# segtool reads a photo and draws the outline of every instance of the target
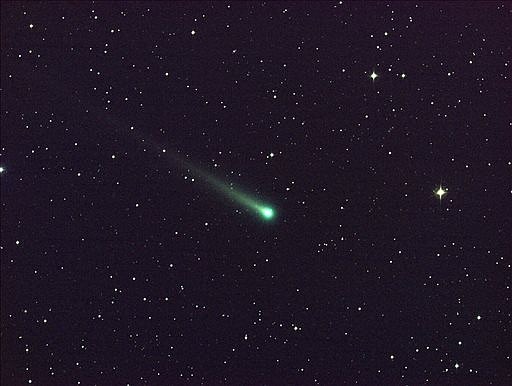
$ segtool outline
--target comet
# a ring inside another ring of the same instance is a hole
[[[256,197],[253,196],[234,188],[233,186],[208,172],[194,165],[189,161],[184,159],[176,153],[172,154],[167,153],[170,159],[180,164],[182,168],[185,168],[202,180],[217,192],[249,210],[264,220],[267,221],[273,220],[276,216],[276,212],[274,208]]]
[[[211,173],[202,168],[197,166],[182,155],[176,150],[171,150],[163,147],[161,143],[149,135],[141,133],[132,126],[129,130],[121,130],[128,133],[136,139],[138,143],[151,146],[155,152],[165,159],[170,165],[174,165],[190,173],[196,177],[219,194],[247,209],[251,212],[257,215],[262,219],[268,222],[276,218],[276,210],[270,205],[254,196],[233,187],[233,185],[215,176]],[[103,111],[102,117],[114,127],[127,127],[119,123],[117,118],[110,114],[105,114]]]
[[[140,146],[151,146],[153,151],[161,157],[163,152],[165,158],[170,165],[176,165],[181,167],[195,175],[206,184],[211,187],[221,195],[253,212],[265,221],[270,221],[276,218],[276,210],[267,203],[252,195],[248,194],[236,189],[229,183],[224,181],[203,169],[194,165],[182,156],[179,151],[163,149],[162,144],[150,135],[141,133],[132,126],[128,126],[119,116],[113,113],[104,106],[94,103],[94,99],[88,98],[87,93],[78,91],[74,78],[65,74],[53,72],[49,68],[49,72],[45,72],[43,80],[47,83],[53,84],[52,90],[56,92],[59,97],[66,95],[75,99],[76,103],[83,109],[94,116],[104,125],[114,130],[119,134],[123,136],[128,135],[134,137]],[[6,170],[4,166],[0,166],[0,174],[4,174]],[[70,96],[69,90],[75,90]],[[81,122],[76,122],[77,125],[81,125]]]

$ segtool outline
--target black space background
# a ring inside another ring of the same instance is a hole
[[[376,385],[507,385],[512,381],[510,292],[512,165],[511,105],[511,8],[508,2],[262,2],[1,2],[1,379],[3,385],[167,385],[190,384],[273,385],[349,384]],[[190,163],[276,208],[276,218],[268,222],[225,196],[161,152],[162,147],[186,157]],[[440,185],[448,189],[441,201],[433,193]]]

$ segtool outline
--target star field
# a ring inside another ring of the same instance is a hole
[[[80,2],[3,2],[1,13],[1,137],[0,156],[1,208],[1,385],[488,385],[511,385],[512,118],[511,114],[512,6],[507,2]]]

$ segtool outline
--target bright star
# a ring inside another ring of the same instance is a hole
[[[6,170],[5,169],[4,167],[0,167],[0,173],[2,173]]]
[[[447,189],[445,189],[440,185],[438,189],[435,191],[434,192],[439,198],[440,202],[442,200],[443,196],[447,193]]]
[[[373,81],[379,76],[374,72],[371,72],[373,73],[369,76],[372,78]]]

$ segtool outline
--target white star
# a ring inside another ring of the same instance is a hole
[[[373,81],[379,76],[374,72],[371,72],[373,73],[369,76],[372,78]]]
[[[442,200],[443,196],[447,193],[447,189],[445,189],[440,185],[438,189],[435,191],[434,192],[439,198],[440,202]]]

